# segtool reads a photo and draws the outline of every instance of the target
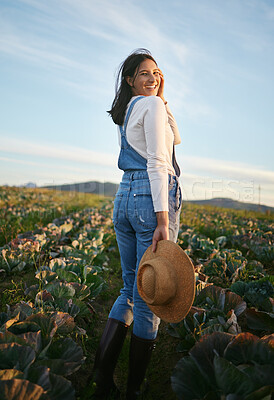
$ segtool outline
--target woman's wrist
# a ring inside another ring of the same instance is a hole
[[[157,222],[158,225],[163,225],[168,226],[169,224],[169,222],[168,211],[158,211],[160,212],[156,212]]]

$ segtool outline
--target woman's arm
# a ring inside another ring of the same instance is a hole
[[[144,129],[146,138],[147,154],[147,169],[149,177],[152,195],[153,204],[157,219],[157,226],[153,235],[152,246],[152,250],[156,251],[157,242],[161,240],[169,240],[169,223],[168,212],[169,208],[168,203],[168,174],[166,162],[166,137],[165,132],[166,116],[166,112],[164,104],[158,97],[151,96],[145,100],[149,103],[144,118]]]
[[[181,139],[178,127],[175,119],[164,96],[164,78],[163,74],[161,70],[159,70],[159,73],[161,77],[161,81],[158,92],[157,96],[159,96],[165,104],[168,117],[168,122],[171,128],[174,135],[174,145],[180,144],[181,143]]]
[[[181,139],[178,127],[175,119],[167,103],[166,105],[166,109],[168,117],[168,122],[171,128],[174,135],[174,145],[180,144],[181,143]]]
[[[169,220],[168,213],[167,211],[164,211],[160,212],[156,212],[157,222],[157,226],[155,230],[153,235],[152,246],[152,251],[155,252],[156,250],[157,245],[158,241],[163,240],[168,240],[169,238]]]
[[[165,106],[160,98],[154,96],[150,96],[145,99],[147,106],[144,116],[143,123],[146,143],[147,161],[147,169],[149,177],[152,195],[153,204],[155,212],[162,211],[169,211],[168,202],[168,173],[166,161],[166,137],[165,133],[166,115]]]

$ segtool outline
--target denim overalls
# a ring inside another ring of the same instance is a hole
[[[113,220],[118,245],[121,259],[122,274],[124,285],[120,293],[110,312],[109,317],[123,322],[129,326],[134,320],[133,332],[136,336],[146,339],[155,339],[157,335],[158,327],[160,320],[148,307],[139,295],[136,281],[138,266],[141,259],[145,251],[152,243],[152,239],[154,231],[157,225],[157,219],[154,211],[152,199],[149,179],[147,171],[147,160],[138,153],[131,147],[126,138],[126,129],[130,114],[136,102],[140,100],[143,96],[141,96],[133,100],[129,108],[125,119],[124,126],[120,126],[121,140],[121,148],[118,163],[118,167],[125,171],[114,201]],[[169,176],[169,239],[176,242],[179,228],[179,221],[182,198],[178,176]]]

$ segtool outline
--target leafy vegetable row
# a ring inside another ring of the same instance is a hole
[[[196,275],[196,293],[194,304],[186,318],[178,324],[171,324],[167,327],[169,334],[179,339],[177,350],[184,355],[177,365],[171,378],[173,389],[179,399],[231,399],[235,400],[270,399],[274,389],[273,367],[274,361],[274,286],[273,268],[274,264],[273,239],[273,222],[249,218],[237,219],[237,215],[220,210],[219,214],[214,210],[197,209],[195,217],[188,208],[186,212],[188,220],[195,220],[196,226],[182,225],[178,242],[194,262]],[[204,236],[206,232],[210,237]]]
[[[110,235],[109,229],[111,225],[111,204],[99,211],[94,209],[75,213],[63,219],[58,219],[38,231],[22,234],[2,249],[1,263],[2,271],[7,276],[34,266],[38,283],[26,288],[25,293],[30,300],[26,302],[22,302],[0,314],[0,388],[3,400],[28,399],[49,399],[62,400],[75,398],[75,393],[70,381],[66,377],[78,370],[85,360],[82,348],[70,337],[72,334],[85,335],[85,330],[77,325],[77,318],[82,317],[88,320],[92,317],[93,311],[91,300],[97,296],[105,285],[102,275],[103,270],[107,268],[108,257],[103,251]],[[94,264],[100,259],[100,267]]]

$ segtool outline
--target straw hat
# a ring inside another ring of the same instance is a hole
[[[157,243],[157,248],[155,253],[152,252],[152,244],[145,252],[140,262],[137,277],[137,285],[139,293],[142,298],[153,312],[164,321],[173,323],[181,321],[188,313],[194,301],[195,289],[195,275],[193,265],[189,258],[180,246],[169,240],[162,240]]]

